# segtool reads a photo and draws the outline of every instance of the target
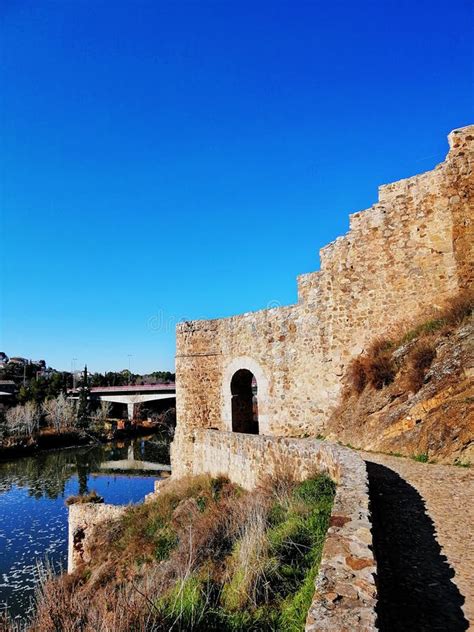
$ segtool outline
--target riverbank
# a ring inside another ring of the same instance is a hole
[[[314,591],[314,586],[328,526],[335,490],[335,484],[325,475],[316,475],[303,482],[296,482],[289,473],[276,479],[265,479],[256,491],[246,491],[222,476],[213,478],[206,474],[169,481],[159,495],[145,503],[126,508],[79,546],[76,564],[71,573],[42,584],[37,613],[30,630],[73,629],[79,622],[84,629],[113,628],[115,632],[127,632],[131,629],[165,631],[175,627],[181,630],[232,632],[247,630],[298,632],[303,629]],[[77,526],[77,538],[84,528]]]
[[[60,573],[67,566],[68,512],[65,501],[69,496],[86,495],[94,490],[109,505],[125,505],[142,502],[154,489],[155,482],[169,473],[169,453],[165,435],[148,433],[135,439],[125,438],[103,443],[58,449],[39,450],[34,454],[0,463],[0,578],[0,612],[8,605],[8,613],[13,620],[16,616],[22,625],[32,614],[31,604],[40,574],[39,569],[45,564]],[[150,470],[150,464],[154,464],[155,470]]]
[[[52,450],[90,446],[97,444],[104,444],[116,441],[135,438],[158,432],[162,427],[158,424],[147,423],[101,432],[87,432],[83,430],[74,430],[57,433],[48,428],[44,429],[35,437],[25,437],[10,441],[10,445],[0,445],[0,462],[8,461]]]

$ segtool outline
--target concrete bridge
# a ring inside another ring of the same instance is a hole
[[[155,401],[164,400],[169,400],[170,405],[175,402],[176,394],[176,390],[174,382],[169,384],[156,384],[95,387],[90,387],[90,399],[93,401],[104,401],[112,403],[120,403],[127,406],[127,411],[128,419],[132,420],[134,416],[134,407],[139,404]],[[80,389],[69,390],[69,398],[78,399]]]

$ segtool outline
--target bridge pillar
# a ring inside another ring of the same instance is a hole
[[[129,421],[133,421],[134,415],[134,403],[127,403],[127,409],[128,419]]]

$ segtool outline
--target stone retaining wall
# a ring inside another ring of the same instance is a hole
[[[316,590],[306,623],[306,631],[375,630],[375,617],[376,594],[374,575],[376,567],[371,548],[372,540],[369,508],[367,474],[364,461],[353,451],[332,443],[310,439],[293,439],[282,437],[257,436],[201,429],[194,431],[190,448],[193,475],[208,473],[214,476],[224,473],[234,482],[247,489],[253,489],[265,475],[277,474],[288,467],[298,480],[304,480],[316,471],[328,474],[337,484],[336,493],[328,532],[316,585]],[[176,469],[172,477],[190,473],[186,465],[179,467],[179,462],[175,460]]]

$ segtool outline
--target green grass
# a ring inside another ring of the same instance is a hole
[[[402,345],[412,341],[423,335],[428,335],[434,333],[438,331],[448,324],[447,319],[443,318],[435,318],[426,321],[414,328],[405,333],[401,339],[397,342],[396,346],[398,347]]]
[[[329,518],[335,489],[332,481],[325,477],[319,477],[304,482],[295,489],[295,496],[303,501],[308,511],[307,517],[302,517],[299,525],[300,529],[295,541],[309,546],[307,550],[299,548],[299,559],[296,565],[297,569],[296,577],[298,581],[294,591],[287,595],[281,606],[280,629],[286,632],[296,632],[303,630],[308,611],[311,604],[315,589],[314,585],[317,574],[329,522]]]
[[[155,549],[155,557],[158,561],[162,561],[168,559],[172,551],[177,545],[179,540],[176,533],[169,527],[166,527],[160,530],[159,530],[154,539],[156,548]]]
[[[179,620],[188,625],[194,616],[193,629],[224,632],[250,631],[299,632],[303,630],[315,589],[315,583],[327,531],[336,486],[328,477],[320,475],[295,485],[287,497],[275,499],[268,508],[264,542],[252,567],[252,559],[241,562],[241,542],[238,538],[224,562],[227,571],[226,580],[206,592],[201,583],[201,594],[206,593],[203,601],[208,604],[204,612],[200,612],[200,603],[196,594],[196,584],[192,582],[192,590],[183,590],[180,605],[183,613]],[[177,610],[168,610],[170,617],[178,615]],[[200,619],[196,628],[196,618]],[[181,629],[187,629],[185,624]]]
[[[422,463],[427,463],[429,462],[429,458],[427,453],[419,453],[421,454],[413,455],[412,459],[415,461]]]
[[[199,625],[205,615],[206,610],[205,591],[205,587],[202,580],[197,575],[191,575],[185,579],[176,582],[172,589],[156,604],[157,609],[163,614],[166,623],[167,620],[172,626],[173,622],[179,621],[179,629],[186,630],[192,630],[199,629]]]
[[[466,468],[470,468],[471,466],[471,462],[469,461],[464,461],[457,459],[454,461],[454,465],[458,467]]]
[[[281,612],[279,622],[279,630],[286,632],[301,632],[304,628],[308,612],[311,605],[315,590],[315,583],[318,567],[315,563],[311,569],[307,572],[301,585],[294,595],[289,596],[281,605]]]

